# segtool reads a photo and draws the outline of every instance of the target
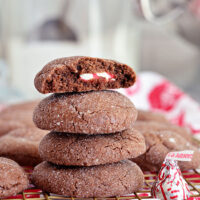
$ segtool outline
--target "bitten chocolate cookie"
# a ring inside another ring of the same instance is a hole
[[[135,72],[128,66],[124,64],[111,60],[96,58],[80,56],[71,57],[61,58],[54,60],[45,65],[43,69],[36,75],[34,83],[37,90],[42,93],[54,93],[75,92],[79,92],[95,90],[101,90],[119,88],[125,88],[129,87],[134,84],[136,77]]]
[[[183,137],[188,141],[196,146],[197,146],[197,144],[192,137],[192,135],[189,131],[189,130],[183,127],[178,126],[173,124],[157,122],[153,121],[136,121],[135,125],[134,123],[134,128],[135,128],[141,132],[141,133],[149,131],[171,131],[175,132],[181,136],[182,137]]]
[[[28,187],[29,182],[27,176],[23,170],[17,163],[12,160],[6,158],[0,157],[0,198],[2,198],[10,196],[15,195],[20,192],[21,192]]]
[[[76,93],[54,94],[42,100],[36,108],[33,116],[33,120],[38,128],[60,132],[76,133],[87,134],[98,134],[119,132],[128,129],[132,128],[137,117],[137,111],[132,103],[128,98],[117,92],[113,91],[92,91],[94,92]]]
[[[147,111],[138,109],[138,116],[137,120],[140,121],[154,121],[164,123],[170,123],[170,121],[166,119],[166,117],[162,114],[158,112]]]
[[[2,156],[13,159],[21,165],[27,166],[34,165],[35,165],[41,162],[42,160],[39,155],[38,151],[38,147],[41,140],[46,134],[47,132],[43,130],[41,130],[37,128],[20,128],[14,130],[10,132],[6,135],[1,137],[0,140],[0,156]]]
[[[40,155],[44,160],[60,165],[88,166],[104,164],[109,163],[116,162],[130,158],[136,157],[144,153],[146,150],[145,142],[143,137],[137,130],[133,129],[131,130],[127,130],[117,133],[113,134],[95,135],[79,135],[62,133],[52,132],[46,135],[42,140],[39,147],[39,151]]]
[[[142,133],[145,138],[147,149],[146,153],[136,158],[132,159],[135,162],[144,170],[147,170],[156,171],[160,170],[162,164],[168,152],[177,151],[190,150],[194,150],[194,154],[191,162],[184,162],[180,161],[179,164],[180,169],[183,170],[195,169],[195,168],[199,167],[200,163],[200,154],[199,150],[186,139],[181,136],[176,133],[178,132],[168,131],[149,131],[151,130]]]
[[[15,121],[16,123],[20,123],[24,125],[24,126],[33,127],[35,126],[32,120],[33,111],[35,107],[39,102],[40,101],[27,101],[27,102],[16,104],[11,105],[9,106],[1,112],[0,113],[0,120],[3,120],[8,122],[11,121]]]
[[[0,119],[0,137],[7,134],[9,132],[15,129],[25,127],[25,126],[22,122],[10,120]]]
[[[143,174],[139,167],[134,163],[130,161],[123,161],[116,163],[111,164],[94,166],[90,167],[75,167],[57,166],[49,163],[45,161],[34,168],[32,179],[33,183],[38,187],[45,191],[62,195],[73,197],[105,197],[122,195],[132,193],[136,191],[142,187],[144,179]]]

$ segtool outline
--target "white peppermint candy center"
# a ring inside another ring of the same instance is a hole
[[[80,77],[81,79],[87,81],[88,80],[97,79],[101,77],[105,78],[107,81],[110,80],[115,80],[114,77],[114,75],[112,75],[106,72],[100,72],[98,73],[89,73],[81,74]]]

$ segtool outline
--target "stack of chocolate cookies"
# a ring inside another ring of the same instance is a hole
[[[135,192],[143,185],[143,174],[141,169],[133,162],[127,160],[131,158],[135,158],[144,153],[146,149],[145,144],[144,137],[133,127],[137,117],[137,111],[129,99],[117,92],[105,89],[111,89],[123,87],[128,87],[134,84],[136,76],[133,70],[126,65],[110,60],[87,57],[71,57],[54,60],[47,64],[36,76],[35,81],[35,85],[38,91],[42,93],[54,93],[41,101],[34,111],[33,120],[37,127],[41,129],[52,131],[44,137],[40,144],[39,149],[40,155],[45,161],[35,167],[32,178],[34,184],[48,192],[75,197],[101,197],[122,195]]]

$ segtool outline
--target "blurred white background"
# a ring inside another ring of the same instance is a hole
[[[0,0],[0,102],[11,102],[23,99],[30,99],[37,98],[40,94],[34,89],[33,81],[35,74],[49,61],[56,58],[77,55],[83,55],[110,58],[129,64],[137,71],[148,70],[155,71],[162,74],[189,93],[200,102],[200,53],[199,49],[200,45],[200,1],[174,0],[145,0],[151,5],[143,5],[144,0],[44,0]]]

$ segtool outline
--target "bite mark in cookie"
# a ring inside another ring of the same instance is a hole
[[[129,87],[133,85],[136,79],[136,75],[132,68],[124,64],[120,63],[116,61],[106,59],[89,57],[79,56],[75,56],[73,57],[60,58],[50,62],[36,75],[34,83],[37,90],[42,93],[53,93],[76,92],[82,92],[94,90],[100,90],[120,88],[125,88]]]

